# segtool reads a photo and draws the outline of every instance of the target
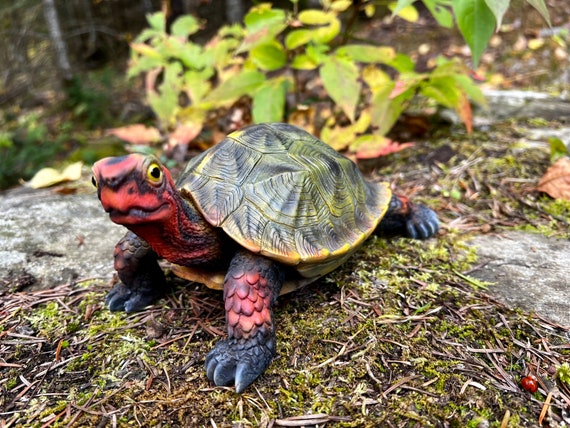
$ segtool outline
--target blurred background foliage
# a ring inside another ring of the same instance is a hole
[[[484,103],[470,67],[473,63],[432,48],[431,61],[425,62],[390,45],[398,36],[386,42],[373,34],[379,23],[393,19],[413,22],[419,19],[435,21],[437,37],[460,33],[478,59],[490,36],[489,30],[498,27],[507,6],[521,14],[519,7],[531,3],[545,21],[549,19],[542,0],[465,0],[460,8],[450,0],[349,1],[345,0],[284,0],[266,3],[237,0],[17,0],[0,3],[0,135],[0,190],[28,179],[39,167],[59,161],[91,161],[131,148],[120,142],[116,135],[139,150],[155,151],[160,143],[166,156],[182,162],[192,150],[203,150],[234,129],[252,122],[285,120],[306,128],[338,149],[361,158],[380,156],[408,147],[401,138],[394,141],[388,133],[419,93],[428,101],[420,107],[431,112],[440,105],[453,109],[469,131],[471,126],[471,102]],[[471,9],[483,11],[488,21],[482,34],[472,20]],[[426,130],[424,119],[404,126]],[[145,124],[150,128],[124,128],[128,124]],[[417,48],[425,39],[417,36],[412,43]]]

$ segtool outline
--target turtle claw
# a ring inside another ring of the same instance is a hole
[[[206,371],[208,379],[218,386],[226,386],[234,384],[237,393],[241,393],[263,373],[269,365],[275,354],[275,341],[270,339],[265,343],[259,343],[255,338],[241,339],[229,338],[231,339],[220,340],[206,357]]]
[[[124,311],[128,313],[142,310],[149,305],[153,303],[162,296],[158,294],[141,288],[133,290],[123,283],[117,283],[107,295],[105,300],[111,312]]]
[[[406,230],[409,238],[418,239],[426,239],[435,236],[439,230],[440,224],[436,213],[431,209],[423,205],[418,204],[413,206],[409,216],[406,221]]]

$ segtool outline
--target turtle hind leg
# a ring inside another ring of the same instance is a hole
[[[436,235],[440,227],[440,223],[436,213],[431,209],[423,205],[413,203],[405,197],[393,194],[388,209],[374,233],[385,235],[394,236],[403,236],[415,239],[426,239]]]
[[[236,392],[240,393],[265,371],[274,357],[276,349],[275,327],[272,308],[280,291],[284,275],[280,267],[269,259],[242,251],[236,254],[230,264],[224,283],[224,297],[228,338],[218,341],[213,349],[208,354],[205,361],[207,377],[218,386],[235,384]]]
[[[106,296],[106,303],[111,311],[121,311],[132,312],[140,310],[164,296],[167,290],[167,286],[164,274],[158,263],[158,256],[150,247],[147,242],[141,239],[135,234],[129,231],[116,245],[114,253],[114,265],[120,280]]]

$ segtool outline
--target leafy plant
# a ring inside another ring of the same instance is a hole
[[[146,74],[147,100],[157,115],[162,129],[174,135],[184,135],[182,143],[190,141],[199,134],[209,111],[230,105],[245,95],[251,97],[253,121],[257,123],[283,120],[287,118],[286,101],[288,94],[294,94],[298,105],[308,101],[298,73],[309,72],[319,77],[323,88],[336,109],[321,130],[321,137],[338,150],[348,149],[360,157],[374,157],[407,147],[390,141],[386,135],[417,93],[456,111],[470,133],[472,120],[470,100],[484,105],[484,97],[470,77],[470,70],[462,62],[440,58],[435,68],[425,73],[417,73],[412,59],[390,47],[347,42],[341,32],[341,15],[351,9],[372,15],[374,7],[371,1],[323,0],[323,9],[311,9],[290,13],[266,3],[254,6],[245,17],[243,25],[224,26],[204,47],[187,39],[201,29],[198,21],[190,16],[181,17],[173,24],[170,35],[165,32],[163,15],[159,13],[149,16],[150,28],[142,32],[133,43],[129,77]],[[499,0],[469,0],[458,2],[447,0],[421,0],[443,27],[452,27],[454,13],[463,33],[473,50],[474,60],[478,60],[480,50],[488,41],[487,33],[503,18]],[[413,13],[413,0],[400,0],[392,5],[393,14]],[[476,18],[486,21],[480,27],[472,26],[469,20]],[[538,5],[543,0],[527,0]],[[482,5],[491,12],[484,15]],[[175,132],[183,126],[187,132]]]
[[[510,6],[511,0],[463,0],[459,1],[449,0],[420,0],[426,7],[442,27],[452,28],[454,18],[461,33],[471,50],[473,63],[476,68],[481,55],[488,43],[494,31],[501,27],[503,16]],[[413,21],[413,16],[417,18],[418,14],[413,4],[419,0],[399,0],[393,4],[391,8],[394,14]],[[544,0],[526,0],[526,2],[535,8],[550,26],[550,17]]]

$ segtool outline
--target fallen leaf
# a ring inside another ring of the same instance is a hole
[[[379,135],[362,135],[355,140],[354,143],[350,145],[350,151],[355,153],[356,159],[371,159],[376,158],[400,151],[414,145],[413,142],[400,143]]]
[[[81,170],[83,163],[81,162],[76,162],[68,166],[61,172],[53,168],[44,168],[38,171],[30,181],[25,184],[30,187],[36,189],[49,187],[56,184],[67,181],[73,181],[81,178]]]
[[[528,48],[532,50],[536,50],[540,48],[544,45],[545,41],[544,39],[540,38],[535,38],[537,39],[532,39],[528,41]]]
[[[158,142],[162,139],[159,130],[153,127],[147,127],[142,124],[134,124],[122,127],[114,128],[107,130],[107,135],[113,135],[132,144],[149,144]]]
[[[559,159],[549,167],[537,186],[537,190],[546,193],[554,199],[560,199],[570,201],[570,158],[565,157]]]
[[[168,139],[168,148],[171,149],[178,145],[187,145],[199,135],[202,129],[202,124],[186,124],[182,125],[179,125],[173,132],[169,134]]]

